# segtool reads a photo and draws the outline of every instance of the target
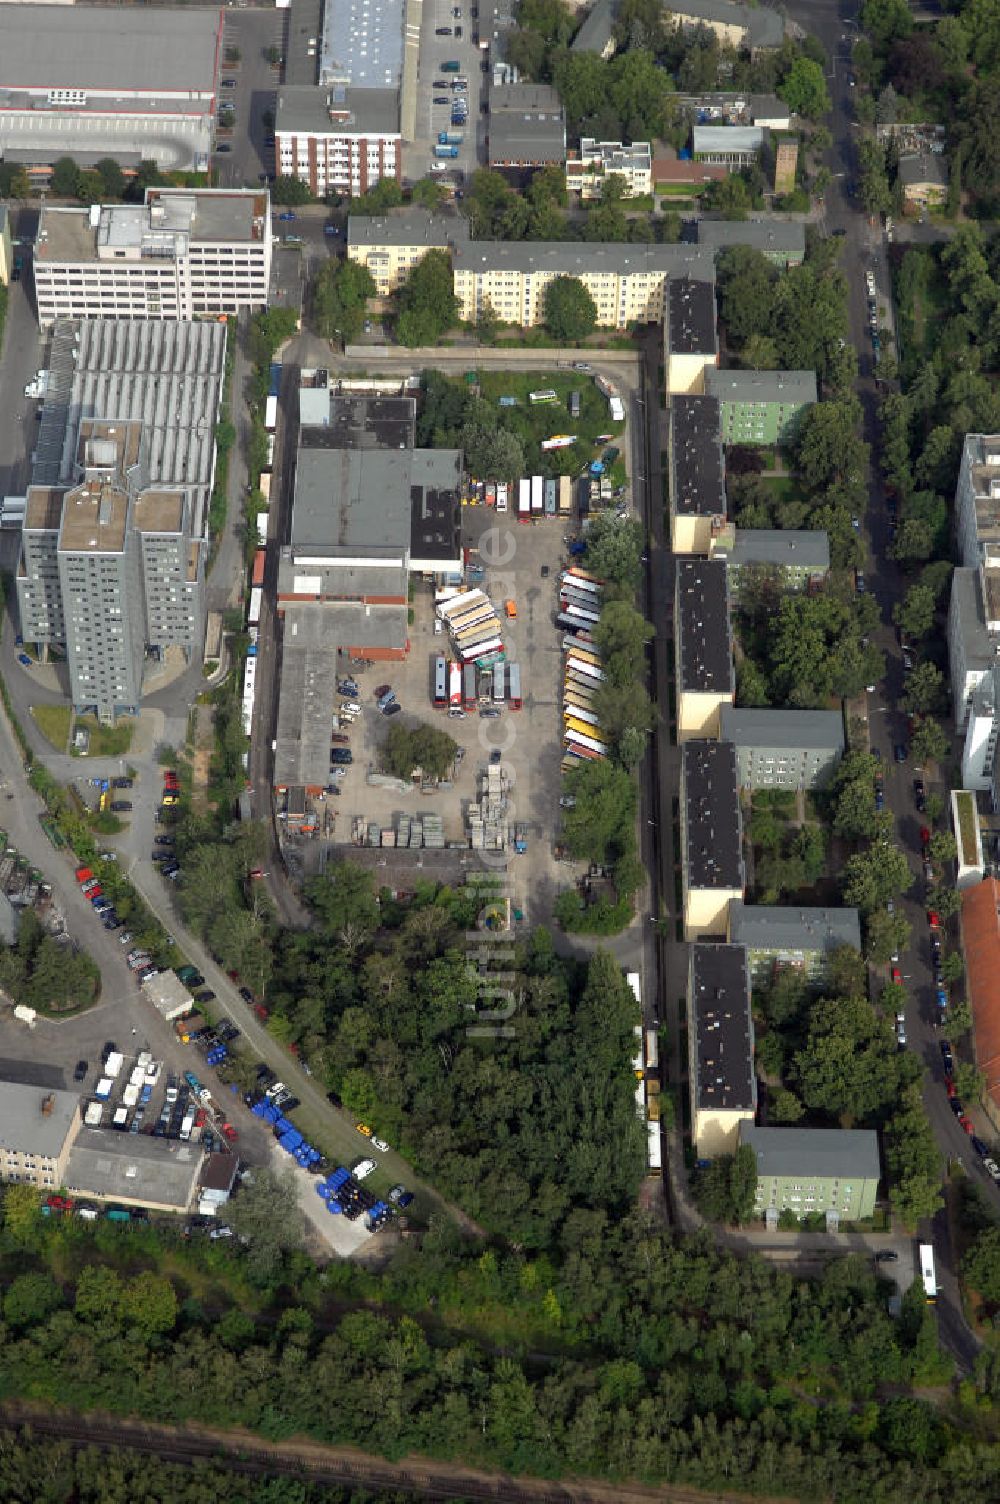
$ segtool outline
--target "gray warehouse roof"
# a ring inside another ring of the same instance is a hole
[[[389,397],[364,394],[337,394],[326,388],[319,389],[301,388],[299,405],[306,396],[317,398],[317,410],[324,412],[322,423],[312,427],[301,417],[300,445],[302,449],[368,449],[373,448],[406,449],[414,445],[416,421],[416,400],[410,397]]]
[[[203,1157],[199,1144],[138,1134],[134,1135],[107,1128],[92,1129],[82,1128],[70,1152],[65,1176],[67,1188],[77,1194],[90,1194],[105,1199],[184,1209],[190,1205]]]
[[[726,508],[719,402],[714,397],[674,395],[670,401],[670,506],[678,515],[725,516]]]
[[[729,607],[728,574],[725,562],[694,557],[677,559],[676,590],[676,630],[681,689],[687,693],[733,694],[734,677]]]
[[[711,253],[691,244],[636,244],[613,242],[550,242],[468,241],[454,246],[453,265],[456,271],[492,271],[506,269],[578,276],[587,272],[620,274],[663,273],[676,276],[685,273],[701,281],[714,281],[714,264]]]
[[[79,1110],[80,1098],[77,1092],[44,1089],[40,1087],[5,1080],[0,1082],[0,1149],[34,1154],[55,1159],[62,1150]]]
[[[214,93],[219,9],[211,7],[173,8],[148,7],[132,8],[26,4],[0,6],[0,90],[106,89],[119,95],[142,91],[157,96],[176,90],[207,94]]]
[[[399,97],[396,89],[376,88],[361,88],[335,89],[329,86],[287,85],[278,89],[274,131],[281,133],[316,134],[367,134],[389,135],[398,134],[400,128]],[[347,112],[347,119],[330,120],[330,104],[337,110]]]
[[[338,675],[338,639],[331,629],[326,632],[326,644],[321,647],[296,645],[292,632],[302,610],[325,610],[321,607],[286,607],[283,638],[273,778],[275,787],[325,787],[329,779],[329,750]],[[327,616],[327,628],[333,628],[333,621]]]
[[[688,886],[695,889],[717,889],[744,888],[745,878],[742,851],[742,827],[736,754],[734,746],[724,741],[691,740],[681,745],[682,767],[683,848]]]
[[[468,220],[460,214],[432,213],[419,205],[395,210],[383,215],[350,214],[348,218],[347,242],[349,246],[425,246],[429,248],[445,248],[453,242],[469,238]]]
[[[879,1180],[881,1173],[877,1133],[873,1130],[758,1127],[744,1122],[739,1131],[741,1144],[751,1147],[756,1154],[758,1176]]]
[[[693,1052],[696,1077],[692,1087],[696,1107],[724,1111],[755,1110],[757,1098],[754,1064],[754,1037],[750,1006],[750,991],[745,949],[737,945],[696,943],[692,945],[689,972],[689,1027],[693,1032]]]
[[[723,705],[721,709],[721,737],[737,746],[746,747],[805,749],[843,749],[845,744],[843,714],[837,711],[754,708],[740,708]]]
[[[355,86],[393,88],[398,84],[402,67],[405,0],[325,0],[319,78],[320,83],[348,83]]]
[[[711,282],[698,281],[683,275],[671,279],[668,288],[665,329],[667,353],[680,355],[703,354],[715,355],[718,349],[716,322],[715,288]]]
[[[551,85],[529,84],[505,84],[495,86],[490,90],[488,132],[489,158],[492,163],[517,162],[533,163],[564,162],[566,153],[566,131],[565,118],[558,92]]]
[[[697,223],[698,245],[716,251],[736,245],[744,245],[772,255],[781,253],[797,261],[805,255],[805,228],[801,222],[770,219],[738,222],[700,218]]]
[[[811,404],[817,402],[817,386],[815,373],[811,371],[774,371],[738,370],[711,368],[705,371],[705,391],[723,401],[746,403]]]
[[[401,558],[408,547],[415,558],[453,560],[460,547],[459,491],[461,476],[461,453],[453,450],[320,449],[300,448],[297,465],[291,535],[292,550],[312,550],[333,559],[363,551],[369,556]]]
[[[857,909],[848,907],[810,908],[745,905],[742,901],[734,901],[730,907],[729,939],[733,944],[744,946],[749,950],[801,951],[826,951],[845,945],[861,951],[860,919]]]
[[[780,568],[805,568],[822,572],[828,571],[830,564],[829,538],[825,531],[767,529],[736,529],[734,546],[725,556],[730,566],[736,568],[752,565],[774,566]]]

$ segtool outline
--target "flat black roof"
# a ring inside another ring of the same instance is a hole
[[[667,301],[666,336],[668,353],[683,354],[715,353],[717,349],[715,290],[713,284],[686,277],[679,277],[669,281]]]
[[[736,752],[733,744],[704,740],[693,740],[682,744],[683,846],[688,887],[703,889],[743,889],[745,880],[742,853],[742,837]]]
[[[719,400],[708,396],[675,396],[670,400],[670,469],[671,509],[683,515],[726,516],[726,504]]]
[[[411,560],[415,563],[434,561],[448,563],[461,558],[461,486],[462,454],[455,450],[415,450],[410,486],[410,514],[411,524],[410,547]]]
[[[337,395],[330,398],[330,422],[321,426],[305,425],[301,430],[300,447],[310,449],[368,449],[375,448],[406,449],[415,447],[416,405],[414,398],[356,395]]]
[[[742,945],[695,943],[691,948],[689,975],[689,1028],[693,1030],[694,1100],[697,1108],[725,1111],[756,1111],[757,1098],[754,1065],[754,1041],[746,951]]]
[[[732,692],[734,679],[729,608],[728,567],[724,560],[693,557],[677,559],[676,588],[676,630],[681,689],[688,692],[725,693]]]

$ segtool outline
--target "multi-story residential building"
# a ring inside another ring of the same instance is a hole
[[[690,740],[682,744],[680,805],[681,857],[685,940],[711,936],[723,937],[727,934],[729,904],[744,897],[745,877],[742,849],[742,821],[735,749],[726,742]]]
[[[942,155],[929,151],[904,152],[898,157],[897,176],[902,189],[904,208],[909,209],[924,209],[941,206],[947,198],[949,183],[948,165]]]
[[[994,657],[975,684],[965,704],[966,722],[962,756],[962,787],[968,790],[993,792],[997,760],[996,749],[1000,731],[1000,662]]]
[[[809,790],[825,787],[843,755],[845,747],[843,715],[838,711],[739,708],[722,706],[720,736],[735,747],[740,787],[752,789],[775,788]]]
[[[857,908],[846,907],[754,906],[737,901],[730,905],[728,937],[730,943],[745,947],[752,986],[767,985],[778,970],[795,969],[811,981],[823,981],[832,953],[846,946],[861,952],[860,918]]]
[[[279,174],[300,179],[319,197],[336,192],[357,198],[385,177],[399,182],[402,178],[400,100],[397,88],[291,85],[278,88],[275,121],[275,155]]]
[[[433,214],[419,206],[394,211],[384,216],[348,216],[347,253],[349,259],[367,267],[375,282],[379,297],[388,297],[406,278],[429,250],[450,251],[452,245],[468,241],[468,221],[461,215]]]
[[[668,473],[671,549],[676,554],[695,554],[708,556],[727,526],[726,498],[723,455],[719,426],[719,405],[717,399],[706,396],[678,396],[671,398],[669,409]]]
[[[489,93],[488,144],[488,165],[495,169],[531,169],[553,164],[563,166],[566,160],[566,128],[565,115],[557,89],[549,85],[529,83],[492,85]]]
[[[613,56],[616,49],[615,24],[619,9],[619,0],[595,0],[569,48],[573,52],[593,52],[605,60]]]
[[[474,323],[488,304],[505,323],[531,328],[544,322],[544,294],[551,281],[560,276],[576,277],[587,288],[597,307],[597,323],[603,327],[623,329],[634,323],[660,322],[664,315],[667,278],[684,274],[710,281],[713,276],[712,259],[696,246],[613,243],[467,241],[453,246],[454,291],[458,300],[460,320]]]
[[[566,162],[566,186],[568,191],[579,192],[582,202],[600,199],[607,179],[612,176],[620,177],[625,185],[625,197],[642,197],[652,192],[652,155],[650,142],[636,142],[631,144],[582,138],[578,153],[570,153]]]
[[[964,729],[969,719],[975,693],[994,667],[1000,647],[1000,571],[976,567],[955,569],[953,573],[947,631],[950,672],[956,731]],[[971,747],[968,756],[974,759]]]
[[[956,490],[955,507],[961,564],[967,568],[984,567],[987,571],[1000,570],[1000,434],[988,435],[970,433],[965,438]]]
[[[675,581],[675,645],[677,692],[677,734],[680,743],[694,738],[719,737],[720,709],[733,703],[735,683],[727,572],[724,561],[693,557],[677,559]]]
[[[0,1086],[0,1181],[29,1184],[53,1192],[63,1183],[70,1150],[81,1126],[79,1095],[70,1091],[51,1090],[11,1081],[1,1081]]]
[[[784,24],[780,15],[774,11],[725,0],[672,0],[665,8],[665,19],[680,29],[688,31],[708,28],[723,45],[756,53],[781,48],[784,34]]]
[[[854,1222],[873,1216],[881,1172],[876,1131],[871,1130],[780,1127],[758,1127],[747,1121],[739,1126],[739,1146],[753,1149],[757,1166],[756,1211],[774,1226],[782,1212],[790,1212],[800,1219],[809,1214],[824,1214],[834,1227],[839,1220]]]
[[[982,1101],[995,1128],[1000,1129],[1000,880],[988,875],[982,882],[964,889],[961,895],[961,932],[969,997],[972,1014],[975,1063],[987,1078]]]
[[[22,633],[27,640],[65,650],[73,706],[78,712],[93,711],[103,722],[112,722],[119,713],[135,713],[141,697],[144,662],[148,649],[159,656],[167,647],[180,646],[190,656],[199,646],[204,628],[204,550],[194,530],[195,508],[189,492],[150,486],[148,448],[141,423],[85,420],[79,430],[76,482],[65,489],[29,486],[25,518],[25,532],[17,584]]]
[[[714,367],[718,360],[718,341],[714,284],[682,276],[671,279],[668,285],[664,324],[664,342],[666,390],[669,395],[700,394],[707,390],[706,382],[709,368]]]
[[[688,982],[688,1056],[692,1138],[699,1158],[709,1158],[736,1151],[741,1125],[752,1124],[757,1108],[757,1090],[754,1066],[754,1035],[746,954],[741,946],[697,943],[690,947]]]
[[[34,249],[33,271],[39,322],[46,329],[59,317],[163,319],[172,320],[237,313],[267,305],[271,264],[271,223],[269,195],[266,191],[210,189],[184,190],[149,188],[143,205],[97,205],[80,209],[45,205],[41,210]]]
[[[758,162],[764,149],[765,134],[762,128],[757,126],[716,126],[694,125],[692,135],[692,156],[696,162],[736,169],[752,166]]]
[[[697,225],[698,245],[716,254],[732,246],[744,246],[758,250],[770,260],[783,267],[800,264],[805,254],[805,228],[801,222],[766,219],[751,221],[730,221],[699,218]]]
[[[86,167],[107,156],[133,169],[143,160],[154,160],[162,171],[208,169],[222,49],[223,12],[217,7],[135,7],[127,10],[32,4],[0,6],[0,157],[23,164],[43,183],[53,162],[67,154]]]
[[[789,445],[793,440],[802,414],[817,401],[816,373],[809,371],[796,372],[713,369],[705,371],[705,391],[719,400],[723,443],[746,445]]]
[[[716,547],[719,556],[724,558],[729,570],[731,596],[735,601],[750,584],[771,581],[780,592],[794,592],[818,588],[829,574],[830,562],[829,537],[824,531],[765,529],[733,529],[719,537]]]

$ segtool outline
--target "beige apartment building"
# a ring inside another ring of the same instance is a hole
[[[459,317],[466,322],[475,322],[489,305],[504,323],[527,328],[543,323],[545,290],[560,275],[579,279],[595,302],[598,326],[622,330],[636,324],[663,321],[668,277],[685,274],[711,281],[714,275],[712,262],[694,246],[615,243],[470,241],[453,247],[454,290],[459,304]]]
[[[468,222],[459,215],[435,215],[420,207],[400,209],[382,216],[349,216],[347,251],[349,259],[367,268],[374,279],[379,297],[388,297],[404,282],[413,269],[430,250],[450,251],[452,245],[468,239]]]
[[[81,1126],[79,1094],[60,1090],[49,1090],[16,1082],[4,1081],[0,1083],[0,1181],[26,1183],[51,1192],[63,1184],[70,1151]]]

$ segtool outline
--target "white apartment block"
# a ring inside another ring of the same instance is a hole
[[[402,181],[401,135],[398,90],[382,88],[347,88],[341,85],[325,88],[308,85],[289,85],[278,90],[275,124],[275,152],[278,174],[299,178],[317,197],[336,192],[358,197],[383,178]]]
[[[383,216],[350,215],[348,224],[347,253],[349,259],[367,268],[375,281],[378,297],[386,297],[396,290],[427,252],[433,250],[449,251],[453,244],[468,239],[468,223],[461,215],[436,215],[418,207],[395,210]]]
[[[648,141],[627,144],[582,138],[579,152],[568,159],[566,165],[566,186],[568,191],[580,192],[582,202],[600,199],[607,178],[614,175],[625,180],[625,197],[640,197],[652,193],[652,164],[651,145]]]
[[[185,320],[206,316],[222,316],[267,306],[272,244],[269,194],[263,190],[200,190],[149,188],[143,205],[96,205],[82,209],[47,206],[42,208],[34,249],[33,269],[39,322],[44,329],[63,317]]]
[[[668,277],[685,273],[710,281],[714,279],[714,263],[694,246],[564,242],[470,242],[453,248],[454,290],[461,320],[474,323],[489,305],[503,322],[526,328],[543,323],[545,290],[559,275],[579,279],[595,302],[598,326],[623,330],[631,324],[663,321]]]
[[[970,568],[982,566],[988,569],[1000,569],[1000,435],[968,434],[965,439],[956,491],[955,509],[962,566]]]

